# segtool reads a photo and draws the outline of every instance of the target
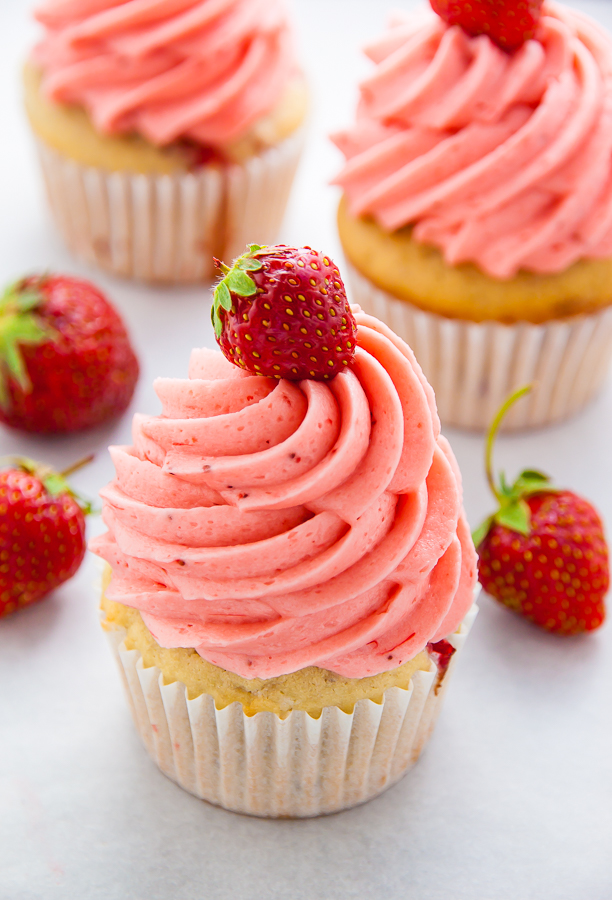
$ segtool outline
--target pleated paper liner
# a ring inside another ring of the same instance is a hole
[[[565,419],[585,406],[602,386],[608,372],[612,351],[612,305],[594,313],[560,319],[537,325],[525,322],[509,325],[493,321],[477,322],[448,318],[422,310],[379,289],[347,262],[344,267],[352,290],[351,300],[361,306],[364,311],[384,321],[411,346],[428,380],[434,389],[440,419],[447,425],[476,430],[486,430],[500,406],[513,391],[527,384],[533,384],[533,390],[510,410],[501,427],[506,430],[516,430],[545,425]]]
[[[434,727],[448,682],[477,612],[475,603],[456,633],[447,639],[456,648],[446,672],[439,673],[432,659],[428,671],[416,671],[407,690],[395,687],[384,692],[382,704],[366,699],[357,702],[350,715],[335,707],[326,707],[317,719],[302,711],[290,711],[284,719],[269,711],[247,716],[238,702],[218,710],[211,695],[204,694],[189,700],[183,682],[165,683],[158,667],[144,667],[140,651],[126,649],[124,628],[116,628],[106,631],[120,671],[136,727],[150,755],[163,773],[193,795],[232,811],[263,817],[310,817],[346,809],[369,800],[397,782],[417,760]]]
[[[240,164],[203,166],[191,172],[164,175],[117,172],[81,165],[38,141],[38,150],[52,214],[67,245],[74,254],[117,275],[150,282],[173,283],[207,281],[213,277],[213,255],[228,261],[243,253],[248,243],[273,244],[281,224],[304,141],[304,130],[300,129],[283,142]]]

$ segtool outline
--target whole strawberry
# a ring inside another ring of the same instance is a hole
[[[604,598],[609,588],[609,554],[600,517],[591,504],[571,491],[553,489],[547,476],[532,470],[525,470],[512,486],[507,485],[502,473],[500,486],[494,484],[491,462],[493,441],[503,416],[511,404],[528,390],[524,388],[507,401],[493,423],[487,442],[487,474],[490,485],[500,505],[498,510],[473,535],[478,554],[479,581],[487,593],[526,619],[551,632],[568,635],[595,630],[605,619]]]
[[[231,269],[219,263],[225,277],[215,287],[212,316],[217,341],[224,354],[231,362],[253,373],[277,378],[330,380],[350,364],[355,354],[356,326],[338,269],[328,257],[307,247],[297,249],[282,245],[269,247],[251,245],[247,253],[236,260]]]
[[[90,510],[86,505],[83,509],[72,493],[64,477],[43,466],[26,459],[16,461],[19,465],[0,471],[0,618],[18,609],[35,603],[75,574],[81,563],[85,552],[85,514]]]
[[[528,40],[535,37],[541,13],[542,0],[468,0],[429,0],[433,9],[448,25],[457,25],[472,36],[486,34],[501,48],[508,51],[514,51]]]
[[[31,276],[7,288],[0,301],[0,421],[14,428],[37,433],[67,433],[95,426],[124,411],[131,399],[139,373],[139,366],[122,319],[100,291],[88,282],[64,276]]]

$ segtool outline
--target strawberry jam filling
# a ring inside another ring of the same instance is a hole
[[[457,651],[447,640],[443,639],[433,643],[428,643],[427,648],[428,653],[435,660],[439,673],[444,674],[448,667],[453,654]]]

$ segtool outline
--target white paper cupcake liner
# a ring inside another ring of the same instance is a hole
[[[191,172],[164,175],[117,172],[81,165],[38,141],[38,150],[52,214],[65,241],[73,253],[117,275],[152,282],[180,283],[210,280],[213,274],[213,256],[229,261],[242,253],[248,243],[274,243],[281,224],[304,141],[304,132],[302,128],[280,144],[240,164],[204,166]]]
[[[536,325],[524,321],[511,326],[493,321],[477,322],[448,318],[424,311],[381,290],[348,263],[346,269],[354,303],[358,303],[364,311],[383,320],[411,346],[428,380],[434,389],[440,418],[445,424],[468,429],[486,430],[505,399],[516,389],[533,383],[533,390],[510,410],[501,427],[507,431],[540,426],[564,419],[585,406],[604,383],[612,356],[612,305],[592,314],[570,317]]]
[[[381,704],[365,699],[357,702],[350,715],[335,707],[326,707],[318,719],[302,711],[290,711],[284,719],[269,711],[247,716],[238,702],[217,710],[212,696],[205,694],[189,700],[183,682],[165,683],[158,667],[145,668],[140,651],[126,649],[124,628],[115,628],[106,631],[120,670],[135,724],[148,752],[164,774],[197,797],[236,812],[265,817],[307,817],[339,811],[367,801],[398,781],[417,760],[433,729],[450,676],[459,654],[455,652],[445,673],[440,677],[433,659],[428,671],[416,671],[407,690],[395,687],[386,690]],[[457,632],[447,639],[457,651],[461,650],[479,608],[474,604]]]

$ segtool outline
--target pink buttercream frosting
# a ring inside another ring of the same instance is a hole
[[[371,215],[389,233],[413,223],[415,240],[440,247],[449,265],[470,261],[495,278],[510,278],[520,269],[555,274],[581,258],[612,257],[612,38],[588,17],[556,4],[545,3],[537,39],[527,41],[514,55],[504,52],[486,36],[470,37],[458,27],[450,27],[431,12],[418,16],[396,15],[387,34],[365,50],[377,68],[363,81],[355,126],[333,138],[348,160],[336,182],[343,187],[353,216]]]
[[[460,477],[453,454],[440,432],[433,394],[410,349],[381,322],[357,311],[358,347],[354,363],[329,383],[280,381],[247,374],[214,350],[193,351],[188,380],[160,379],[154,384],[164,410],[161,416],[135,416],[132,447],[110,448],[118,476],[102,493],[107,533],[93,542],[93,550],[109,562],[113,571],[107,597],[140,610],[147,627],[163,647],[193,647],[204,659],[247,678],[272,677],[314,665],[351,677],[364,677],[397,667],[437,640],[455,631],[472,603],[477,561],[462,508]]]
[[[50,99],[59,103],[80,105],[86,109],[98,131],[108,134],[139,133],[155,145],[165,145],[184,137],[209,146],[222,146],[245,135],[256,121],[276,106],[295,67],[293,48],[285,0],[48,0],[35,14],[47,31],[32,57],[43,72],[43,90]]]

